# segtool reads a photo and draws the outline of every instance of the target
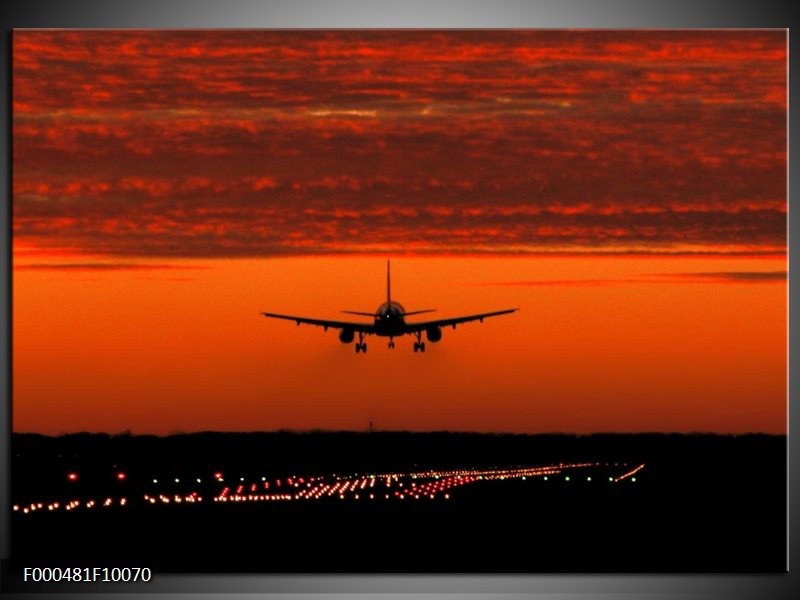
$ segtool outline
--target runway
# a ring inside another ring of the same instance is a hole
[[[786,520],[785,438],[776,436],[651,435],[557,436],[385,433],[200,434],[168,438],[88,436],[67,438],[19,437],[13,451],[11,526],[12,570],[26,566],[60,564],[150,567],[155,572],[368,573],[782,572],[786,563]]]
[[[120,489],[116,495],[84,493],[29,499],[13,504],[12,511],[30,517],[44,512],[119,509],[159,504],[177,507],[205,502],[226,503],[308,502],[334,500],[353,502],[362,501],[386,501],[395,502],[409,500],[435,501],[450,500],[462,487],[489,484],[492,491],[502,494],[503,482],[537,480],[555,485],[574,482],[574,485],[635,483],[645,468],[645,464],[585,462],[511,468],[469,469],[369,474],[294,475],[281,479],[264,475],[256,479],[242,475],[227,478],[223,472],[205,473],[195,477],[185,475],[134,480],[125,471],[115,471],[100,480],[116,480]],[[82,479],[79,472],[71,471],[66,474],[66,481],[76,483]]]

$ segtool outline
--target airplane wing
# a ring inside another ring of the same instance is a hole
[[[414,323],[406,323],[406,329],[408,333],[412,333],[425,330],[429,327],[436,326],[443,327],[452,326],[454,329],[457,324],[473,321],[481,321],[485,318],[516,312],[518,308],[512,309],[508,309],[486,313],[436,320]]]
[[[357,323],[319,319],[295,316],[263,312],[262,315],[266,317],[282,319],[293,321],[298,325],[303,324],[313,325],[322,327],[326,330],[329,328],[342,329],[346,329],[367,334],[374,333],[374,324]]]

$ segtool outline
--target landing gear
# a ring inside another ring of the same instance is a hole
[[[389,349],[394,349],[395,347],[395,343],[393,340],[393,338],[390,338],[390,340],[388,344]]]
[[[415,354],[417,352],[425,352],[425,343],[421,341],[421,332],[415,332],[416,338],[417,336],[417,340],[416,343],[415,341],[413,346]]]
[[[359,341],[355,345],[355,349],[356,353],[362,352],[365,353],[367,352],[367,344],[363,341],[364,335],[362,332],[359,332]]]

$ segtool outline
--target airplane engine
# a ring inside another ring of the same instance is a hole
[[[351,329],[342,329],[339,335],[339,338],[342,343],[349,343],[353,342],[354,338],[354,331]]]
[[[431,326],[426,329],[426,333],[427,339],[431,342],[437,342],[441,340],[442,336],[442,332],[441,327],[437,326]]]

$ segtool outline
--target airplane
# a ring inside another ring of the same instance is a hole
[[[326,330],[332,328],[340,330],[339,340],[346,344],[353,342],[357,333],[358,341],[355,345],[355,352],[367,353],[367,345],[363,338],[370,335],[389,338],[388,348],[393,349],[395,345],[394,338],[409,334],[416,337],[413,348],[414,352],[425,352],[426,346],[421,334],[425,332],[428,342],[439,342],[442,337],[442,328],[450,326],[455,329],[456,325],[476,320],[482,323],[485,318],[516,312],[518,308],[509,309],[458,317],[412,323],[406,323],[405,318],[409,316],[433,312],[437,309],[426,309],[407,312],[402,305],[391,299],[390,261],[387,259],[387,301],[380,305],[374,313],[355,311],[341,311],[344,313],[375,318],[373,323],[362,323],[319,319],[264,312],[262,316],[295,321],[297,325],[304,324],[319,326]]]

